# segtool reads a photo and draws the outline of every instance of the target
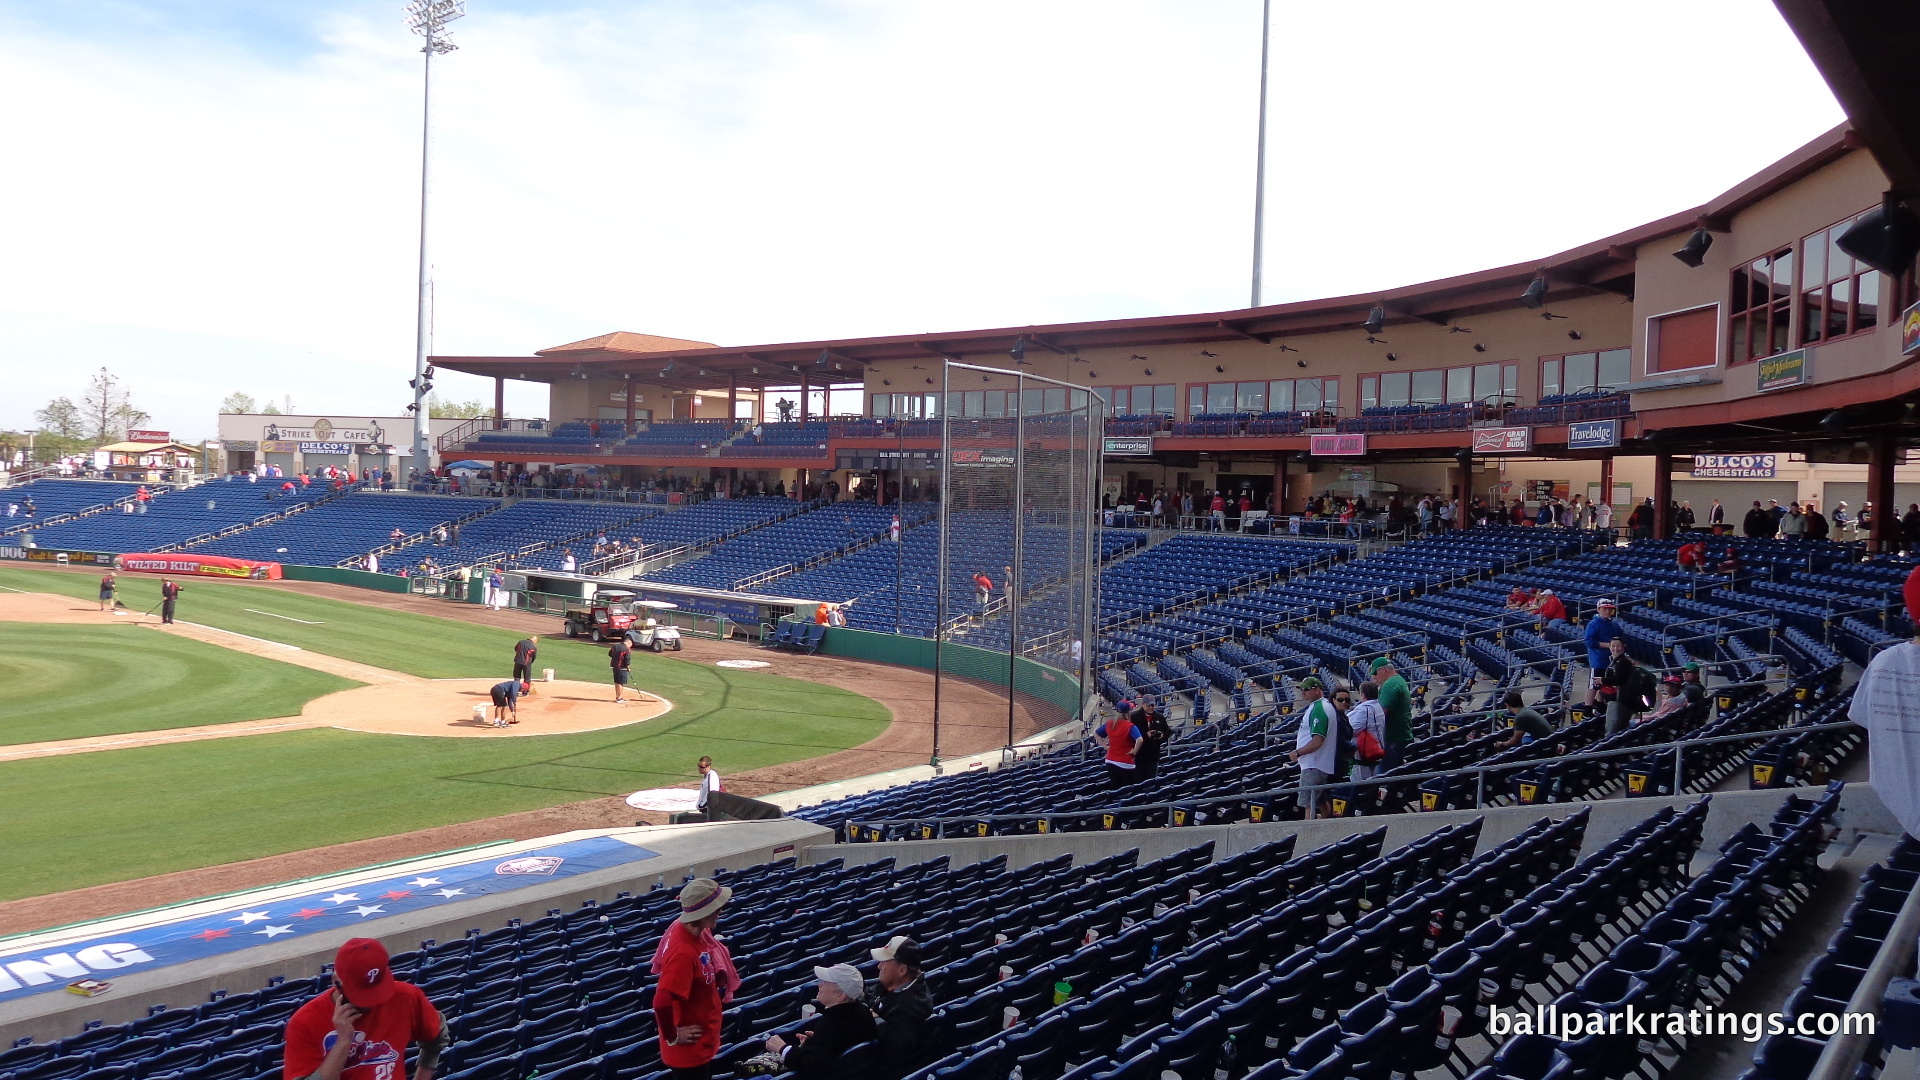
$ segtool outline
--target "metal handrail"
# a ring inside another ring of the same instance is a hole
[[[1880,1015],[1885,992],[1892,979],[1902,974],[1913,961],[1915,944],[1920,938],[1920,888],[1908,892],[1890,930],[1848,1002],[1846,1013]],[[1828,1039],[1807,1080],[1843,1080],[1854,1076],[1865,1054],[1876,1038],[1876,1032],[1845,1031]]]
[[[1850,720],[1761,731],[1681,740],[1557,756],[1400,775],[1392,774],[1312,785],[1294,784],[1263,792],[1214,795],[1165,802],[1079,809],[1069,812],[1073,817],[1110,812],[1167,811],[1197,802],[1217,801],[1223,799],[1269,801],[1309,791],[1329,790],[1367,784],[1403,783],[1469,775],[1477,778],[1475,809],[1482,809],[1487,774],[1509,772],[1542,765],[1643,755],[1677,749],[1676,772],[1687,748],[1742,741],[1759,742],[1782,736],[1860,727]],[[866,827],[971,821],[1024,821],[1057,815],[1037,812],[1017,814],[975,815],[848,820]]]

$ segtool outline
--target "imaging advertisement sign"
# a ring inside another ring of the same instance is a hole
[[[1016,456],[1014,448],[993,448],[991,449],[958,449],[951,451],[951,465],[958,467],[980,468],[989,467],[1011,468],[1015,463]]]
[[[1694,479],[1774,479],[1777,475],[1777,454],[1704,454],[1694,455],[1692,474]]]
[[[1569,423],[1568,429],[1567,449],[1583,449],[1614,448],[1620,446],[1620,419],[1615,419],[1601,420]]]

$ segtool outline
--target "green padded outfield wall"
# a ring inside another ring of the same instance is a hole
[[[409,579],[396,576],[342,568],[281,564],[284,579],[328,582],[349,585],[381,591],[396,593],[408,593],[410,585]]]
[[[936,643],[931,639],[842,628],[828,629],[819,651],[823,654],[933,670]],[[1057,710],[1056,723],[1076,718],[1080,707],[1080,692],[1077,680],[1064,671],[1020,657],[1015,666],[1015,690]],[[941,669],[944,673],[1004,687],[1007,682],[1008,654],[950,642],[941,649]]]

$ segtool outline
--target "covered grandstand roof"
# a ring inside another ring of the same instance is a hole
[[[432,359],[437,366],[478,375],[547,382],[588,373],[642,378],[653,384],[703,391],[732,382],[746,389],[791,384],[804,376],[818,383],[856,381],[869,363],[1004,354],[1020,338],[1033,348],[1069,355],[1083,348],[1131,347],[1253,339],[1265,342],[1291,335],[1359,328],[1375,304],[1385,308],[1385,326],[1418,322],[1444,325],[1451,320],[1520,306],[1519,296],[1537,276],[1548,281],[1547,303],[1600,294],[1632,295],[1638,246],[1703,224],[1721,228],[1733,216],[1860,147],[1849,125],[1842,123],[1705,204],[1541,259],[1380,291],[1219,312],[727,347],[642,334],[613,333],[520,357],[442,356]]]

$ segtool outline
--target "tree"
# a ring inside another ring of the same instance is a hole
[[[259,411],[261,415],[282,415],[281,410],[270,400],[260,407]]]
[[[252,414],[256,412],[258,404],[252,396],[243,392],[236,392],[230,394],[223,400],[219,411],[224,414]]]
[[[83,435],[84,425],[79,408],[67,397],[54,398],[47,406],[35,412],[35,419],[40,423],[42,432],[64,438],[79,438]]]
[[[119,380],[103,366],[90,381],[80,404],[81,419],[87,435],[96,446],[123,440],[128,429],[145,425],[150,419],[150,415],[132,405],[129,393],[121,387]]]
[[[457,401],[444,400],[436,394],[428,396],[429,417],[434,418],[455,418],[468,419],[492,416],[493,409],[479,400]]]

